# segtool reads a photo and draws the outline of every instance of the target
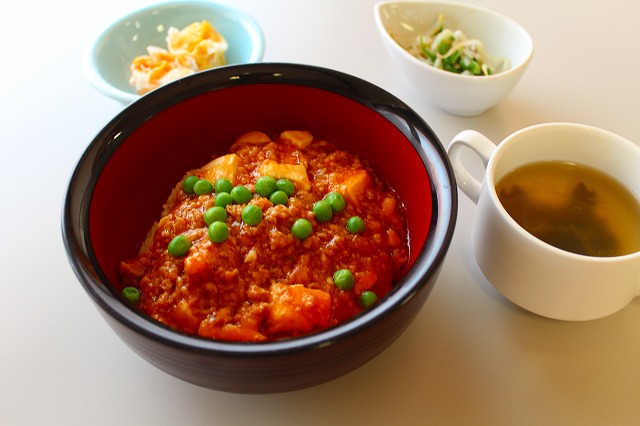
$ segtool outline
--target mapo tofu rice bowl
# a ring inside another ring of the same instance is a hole
[[[405,272],[409,251],[405,211],[397,196],[362,159],[315,137],[307,131],[287,130],[273,137],[258,131],[246,132],[236,139],[226,154],[216,157],[202,167],[189,171],[171,192],[158,222],[153,225],[138,256],[121,262],[118,268],[122,294],[131,305],[166,325],[183,332],[219,340],[257,342],[273,341],[319,331],[339,324],[370,308],[388,293]]]
[[[137,353],[167,373],[199,385],[225,391],[249,393],[280,392],[312,386],[338,377],[369,361],[394,341],[410,324],[431,291],[449,245],[455,223],[457,204],[454,179],[444,149],[429,127],[408,106],[381,89],[355,77],[322,68],[290,64],[253,64],[216,69],[172,83],[136,101],[110,122],[87,148],[72,176],[64,207],[63,234],[70,262],[78,278],[112,328]]]

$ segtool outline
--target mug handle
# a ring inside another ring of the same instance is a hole
[[[479,132],[471,130],[464,130],[454,137],[448,149],[448,153],[455,173],[458,186],[476,205],[481,191],[482,182],[475,179],[464,165],[462,161],[462,149],[466,147],[475,152],[481,158],[486,168],[493,152],[496,148],[496,145]]]

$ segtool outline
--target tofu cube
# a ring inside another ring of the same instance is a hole
[[[358,170],[358,171],[350,175],[343,180],[340,185],[340,191],[344,196],[347,201],[357,205],[359,196],[370,186],[370,178],[365,170]]]
[[[327,293],[321,290],[309,289],[300,284],[290,285],[277,283],[272,285],[270,291],[271,301],[269,313],[267,321],[272,331],[277,332],[297,331],[308,332],[316,326],[323,327],[328,327],[331,308],[331,296]]]
[[[239,157],[235,154],[228,154],[217,158],[207,164],[200,169],[203,174],[202,178],[206,179],[213,183],[218,179],[225,178],[235,184],[235,179],[239,162]]]
[[[280,138],[285,141],[289,142],[293,144],[300,149],[304,149],[311,143],[313,139],[313,135],[306,131],[287,130],[281,133]]]
[[[237,144],[262,145],[271,141],[270,137],[264,133],[257,131],[252,131],[244,134],[237,138],[235,142]]]
[[[277,179],[284,178],[291,180],[295,184],[297,188],[307,191],[310,189],[310,184],[305,167],[301,164],[281,164],[271,160],[267,159],[258,167],[258,174],[262,176],[271,176]]]

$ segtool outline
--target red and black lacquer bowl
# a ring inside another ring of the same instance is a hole
[[[443,146],[428,125],[407,105],[384,90],[358,78],[340,72],[307,65],[264,63],[224,67],[200,73],[157,89],[127,107],[100,131],[81,157],[71,177],[64,205],[62,232],[69,260],[76,276],[104,318],[122,340],[146,360],[166,372],[194,384],[218,390],[241,393],[265,393],[289,391],[317,385],[350,372],[375,357],[396,340],[415,318],[434,286],[451,240],[457,215],[457,197],[455,179]],[[145,316],[124,302],[117,290],[117,266],[120,261],[134,256],[170,191],[186,170],[201,166],[215,152],[224,152],[238,135],[255,129],[273,135],[284,129],[303,129],[367,159],[378,174],[395,189],[408,210],[411,268],[390,293],[369,310],[339,326],[312,335],[268,343],[236,343],[210,340],[177,332]]]

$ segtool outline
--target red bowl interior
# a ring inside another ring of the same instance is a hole
[[[104,166],[92,194],[89,212],[89,231],[92,249],[101,268],[112,283],[117,283],[116,269],[119,262],[136,254],[152,223],[158,219],[163,205],[171,190],[187,170],[202,166],[214,155],[223,154],[239,134],[255,129],[272,135],[288,129],[306,130],[368,160],[378,174],[396,190],[408,212],[411,264],[415,261],[426,240],[432,215],[433,202],[429,177],[422,159],[412,144],[398,128],[377,112],[344,96],[312,87],[289,84],[254,84],[213,90],[178,103],[150,117],[128,135],[117,135],[113,141],[118,145]]]

